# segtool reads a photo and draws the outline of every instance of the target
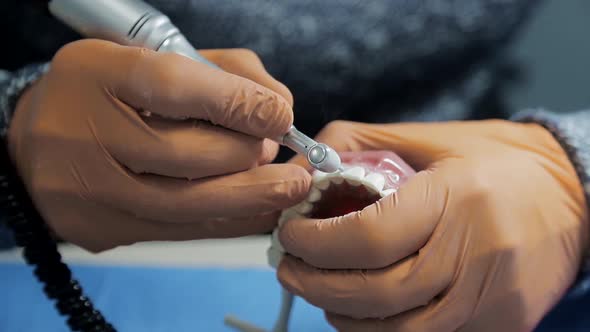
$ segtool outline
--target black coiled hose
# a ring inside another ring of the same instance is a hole
[[[115,328],[111,325],[93,305],[90,299],[85,296],[81,286],[73,277],[70,269],[62,260],[55,241],[51,236],[48,228],[34,206],[12,163],[5,143],[3,141],[0,148],[0,212],[5,218],[7,224],[13,231],[17,245],[24,248],[23,253],[26,262],[34,268],[34,273],[40,282],[44,284],[44,293],[51,299],[55,301],[55,305],[60,314],[67,318],[67,323],[72,331],[91,332],[116,332]]]

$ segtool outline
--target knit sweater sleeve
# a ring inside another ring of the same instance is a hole
[[[574,166],[585,192],[586,200],[586,204],[590,203],[590,110],[585,110],[572,113],[562,114],[555,113],[542,109],[534,109],[530,110],[525,110],[514,115],[512,119],[516,121],[525,122],[534,122],[541,125],[551,132],[567,153],[571,161]],[[590,252],[585,254],[584,261],[578,279],[567,296],[570,297],[578,297],[590,293]]]
[[[39,64],[30,64],[14,72],[0,70],[0,136],[5,137],[7,130],[18,100],[23,91],[45,73],[49,67],[48,63],[43,63]]]

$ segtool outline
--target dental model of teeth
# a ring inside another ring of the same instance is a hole
[[[381,199],[395,193],[404,182],[416,172],[394,153],[389,151],[367,151],[363,152],[356,152],[340,153],[343,169],[334,173],[324,173],[316,170],[312,175],[312,186],[306,199],[297,205],[283,211],[279,221],[279,226],[272,232],[271,245],[267,252],[269,265],[276,269],[285,253],[278,237],[279,228],[288,220],[304,218],[322,219],[345,215],[349,213],[361,210]],[[294,298],[292,294],[283,289],[281,293],[281,306],[278,318],[271,332],[287,332],[290,314]],[[242,332],[266,332],[264,330],[232,316],[227,316],[225,320],[226,324]]]

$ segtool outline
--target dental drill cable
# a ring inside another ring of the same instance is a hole
[[[116,330],[93,305],[90,299],[84,293],[81,286],[73,277],[71,271],[63,261],[50,231],[26,191],[4,145],[0,154],[0,211],[6,218],[7,225],[12,229],[18,246],[23,247],[23,255],[26,262],[34,268],[34,273],[44,286],[44,291],[49,299],[54,300],[59,313],[67,317],[66,323],[72,331],[95,332],[116,332]],[[157,51],[174,52],[218,68],[199,54],[171,23],[167,17],[140,1],[134,0],[106,0],[98,1],[82,0],[51,0],[49,6],[52,13],[84,35],[104,36],[113,41],[121,41],[127,45],[148,47]],[[311,166],[328,174],[341,168],[340,156],[327,145],[316,142],[297,130],[292,126],[288,133],[277,140],[280,144],[287,146],[300,154],[304,154]],[[285,330],[293,297],[288,295],[283,298],[282,307],[288,310],[286,314],[280,313],[282,318],[276,327],[275,331]],[[124,25],[130,23],[130,18],[132,24],[128,25],[129,30],[120,30]]]
[[[6,143],[2,142],[0,149],[0,211],[8,227],[12,230],[17,246],[23,247],[23,256],[27,264],[31,266],[37,279],[44,285],[43,290],[48,298],[55,301],[55,306],[60,314],[66,316],[66,323],[72,331],[95,332],[117,332],[114,328],[93,305],[90,299],[86,296],[77,280],[73,277],[70,269],[62,260],[56,244],[49,231],[43,219],[37,211],[11,160]]]
[[[221,69],[200,55],[196,50],[173,24],[167,16],[140,0],[103,0],[99,1],[61,0],[51,0],[49,7],[52,14],[81,34],[89,37],[105,39],[125,45],[143,47],[162,52],[171,52],[183,55],[217,69]],[[325,144],[316,142],[292,126],[284,136],[273,139],[280,144],[288,147],[297,153],[305,156],[309,164],[314,168],[327,173],[332,173],[341,168],[341,160],[337,152]]]

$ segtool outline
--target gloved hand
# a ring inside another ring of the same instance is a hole
[[[278,211],[301,200],[309,189],[310,177],[304,169],[295,165],[267,165],[276,155],[279,146],[268,139],[286,133],[292,122],[292,97],[288,89],[269,75],[256,55],[244,50],[206,50],[202,54],[228,72],[217,70],[179,55],[158,53],[96,40],[83,40],[64,46],[53,59],[50,70],[20,98],[9,132],[9,148],[25,184],[41,214],[59,236],[94,252],[140,241],[159,240],[180,240],[247,235],[271,230],[276,223]],[[138,111],[151,112],[149,119],[139,115]]]
[[[569,158],[550,133],[538,125],[491,120],[477,122],[421,123],[383,125],[337,122],[327,127],[317,138],[341,151],[392,150],[420,171],[397,192],[358,212],[327,220],[295,219],[286,222],[280,230],[279,239],[290,254],[280,263],[278,277],[287,290],[326,310],[329,322],[340,331],[504,331],[530,331],[560,298],[573,281],[588,243],[587,209],[583,190]]]

